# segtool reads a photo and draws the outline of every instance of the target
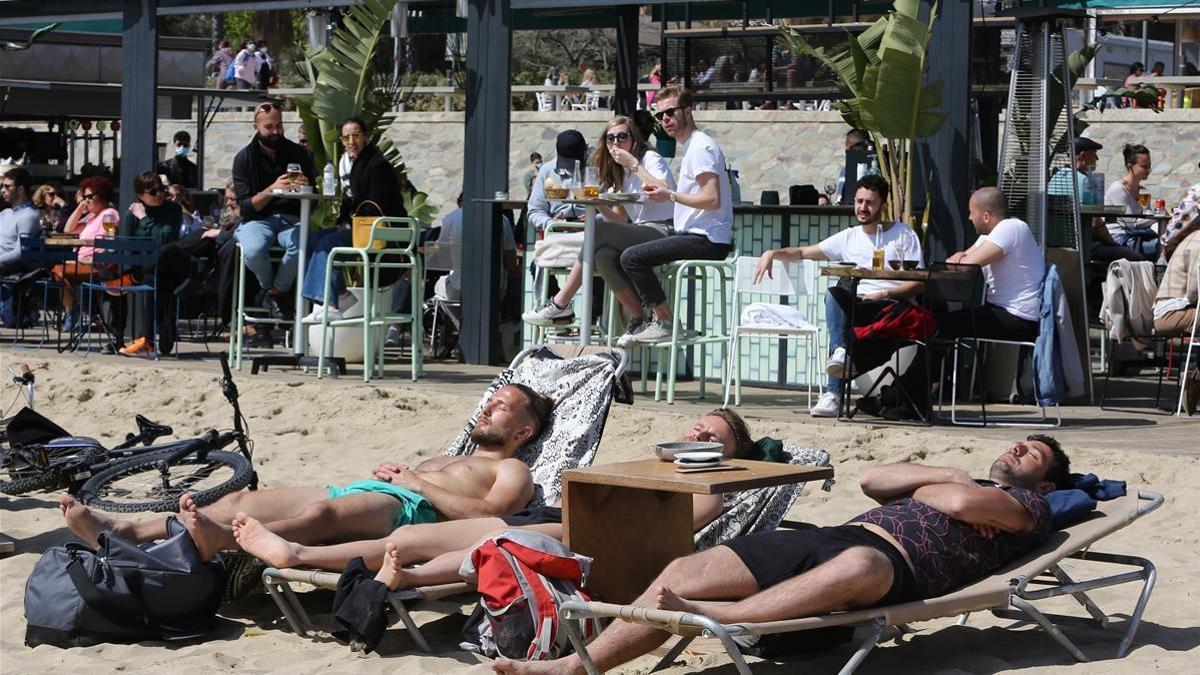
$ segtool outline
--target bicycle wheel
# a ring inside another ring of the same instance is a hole
[[[13,480],[0,480],[0,493],[16,496],[27,493],[51,489],[59,485],[59,476],[49,472],[39,472],[35,474],[24,476],[13,476],[9,473]]]
[[[151,453],[102,469],[84,483],[79,495],[80,501],[90,506],[112,512],[136,512],[140,511],[177,512],[179,499],[185,493],[190,493],[200,507],[209,504],[225,494],[241,489],[250,483],[254,473],[250,462],[239,454],[211,450],[202,462],[195,454],[187,455],[171,464],[165,474],[160,471],[159,463],[169,456],[169,452]]]

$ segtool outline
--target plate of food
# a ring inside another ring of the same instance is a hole
[[[554,200],[563,200],[567,198],[569,193],[568,188],[561,186],[553,176],[548,176],[545,181],[544,188],[547,199]]]

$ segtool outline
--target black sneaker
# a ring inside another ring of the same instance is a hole
[[[264,293],[263,301],[263,305],[268,311],[272,317],[278,320],[285,321],[289,319],[283,306],[279,301],[277,296],[269,293]]]

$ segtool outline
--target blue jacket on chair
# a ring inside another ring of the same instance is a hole
[[[1035,398],[1039,406],[1050,406],[1058,404],[1064,396],[1066,385],[1063,367],[1058,342],[1056,323],[1059,299],[1061,295],[1061,280],[1056,265],[1048,264],[1042,281],[1039,320],[1039,332],[1033,353]]]

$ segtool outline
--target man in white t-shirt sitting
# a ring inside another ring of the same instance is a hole
[[[519,277],[521,273],[520,262],[516,254],[515,239],[510,221],[504,216],[501,223],[502,256],[501,297],[505,295],[509,286],[511,277]],[[461,192],[457,200],[457,208],[444,216],[437,241],[438,245],[455,246],[462,246],[463,213],[462,204],[463,197]],[[435,285],[435,296],[451,302],[461,301],[460,270],[452,269],[448,274],[438,279]],[[458,256],[449,256],[452,260]]]
[[[733,217],[730,185],[724,156],[718,145],[706,134],[696,128],[692,111],[692,93],[685,88],[673,85],[662,88],[654,98],[655,116],[683,150],[677,189],[647,181],[643,186],[646,198],[655,202],[673,201],[673,232],[669,236],[626,248],[621,255],[621,265],[645,306],[651,308],[652,318],[647,322],[633,322],[621,342],[657,343],[671,339],[673,324],[672,308],[655,272],[656,267],[680,260],[724,260],[732,248],[732,227]]]
[[[935,312],[938,338],[949,339],[961,337],[995,338],[1016,341],[1035,341],[1038,335],[1041,300],[1041,285],[1045,269],[1044,256],[1028,225],[1019,219],[1008,217],[1006,196],[995,187],[984,187],[974,192],[969,201],[969,219],[980,236],[969,249],[951,255],[946,262],[981,266],[986,284],[985,302],[981,306],[945,312]],[[901,378],[901,383],[910,395],[919,396],[926,391],[924,354],[919,354]],[[932,363],[936,364],[941,358],[940,350],[934,353]]]
[[[761,257],[755,273],[755,283],[771,270],[773,260],[791,261],[804,259],[854,263],[858,268],[871,269],[875,250],[883,249],[885,260],[916,260],[919,268],[924,267],[919,239],[906,224],[897,222],[883,223],[882,219],[890,190],[886,181],[878,175],[868,175],[857,181],[854,208],[858,225],[831,236],[817,244],[766,251]],[[830,353],[826,365],[828,377],[827,388],[809,412],[813,417],[835,417],[840,409],[847,356],[845,347],[852,334],[848,321],[851,293],[849,284],[840,284],[828,290],[825,304]],[[922,282],[864,279],[859,282],[854,310],[854,326],[865,326],[874,322],[885,309],[897,301],[904,301],[922,291]],[[854,371],[864,372],[884,363],[896,349],[896,343],[890,341],[864,340],[856,344],[854,355]],[[909,244],[901,257],[897,251],[897,241]]]

